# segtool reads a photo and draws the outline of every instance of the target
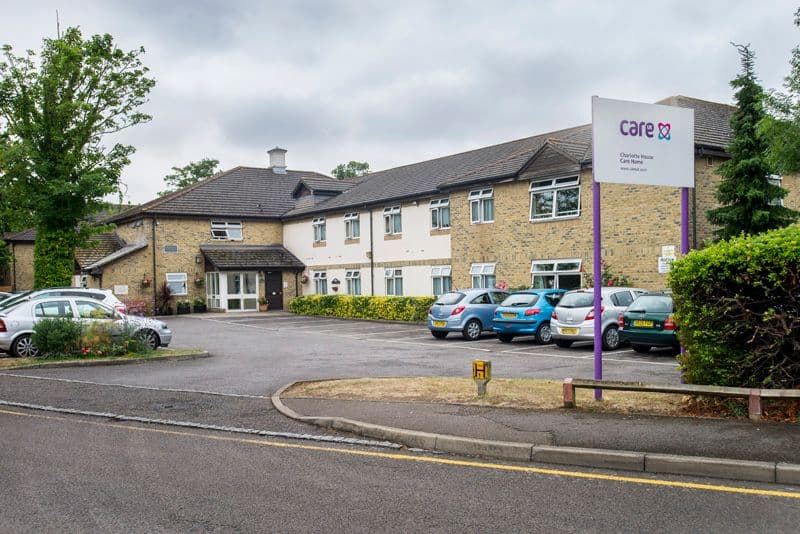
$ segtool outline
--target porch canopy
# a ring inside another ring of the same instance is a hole
[[[220,271],[301,271],[306,267],[298,258],[281,245],[202,245],[200,249],[208,263]]]

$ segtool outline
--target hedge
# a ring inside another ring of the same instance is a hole
[[[685,380],[691,383],[746,387],[791,388],[800,386],[800,226],[796,225],[753,236],[744,236],[720,242],[700,251],[693,251],[673,264],[669,279],[675,302],[679,338],[688,351],[680,358]]]
[[[330,316],[346,318],[356,318],[407,321],[425,321],[428,309],[435,301],[434,297],[353,296],[349,295],[311,295],[298,297],[292,300],[289,305],[290,311],[300,314]]]

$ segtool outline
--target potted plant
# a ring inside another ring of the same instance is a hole
[[[262,312],[266,312],[268,309],[268,302],[267,298],[262,296],[263,297],[259,297],[258,301],[259,305],[259,311]]]
[[[192,309],[193,313],[205,313],[207,310],[205,299],[201,297],[194,298]]]
[[[158,291],[156,301],[157,313],[160,315],[172,315],[171,299],[172,291],[168,284],[164,282],[161,287],[159,293]]]
[[[196,272],[193,280],[195,287],[199,288],[204,286],[204,279]]]
[[[186,314],[190,313],[191,309],[191,305],[190,301],[186,300],[182,300],[177,303],[177,314]]]

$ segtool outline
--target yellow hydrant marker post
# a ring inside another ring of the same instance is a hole
[[[478,396],[482,397],[486,395],[486,385],[491,379],[491,361],[477,360],[472,361],[472,369],[473,379],[476,383]]]

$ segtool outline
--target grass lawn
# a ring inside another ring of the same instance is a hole
[[[131,353],[123,356],[109,357],[86,356],[82,357],[69,356],[63,357],[39,358],[16,358],[10,357],[0,358],[0,370],[29,367],[54,362],[77,362],[90,360],[109,361],[141,360],[168,356],[182,356],[199,354],[205,351],[198,349],[160,349],[155,351],[144,353]]]

